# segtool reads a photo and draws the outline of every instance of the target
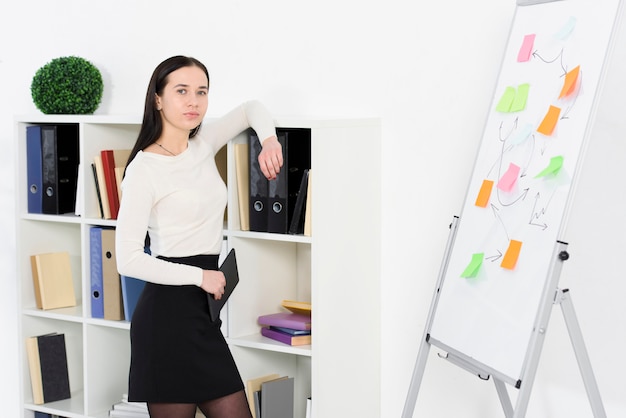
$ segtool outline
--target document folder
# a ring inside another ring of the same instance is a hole
[[[225,275],[226,284],[224,293],[220,299],[216,300],[212,294],[208,294],[208,300],[210,317],[212,321],[216,321],[219,317],[220,312],[235,288],[239,281],[238,269],[236,259],[235,249],[232,248],[219,269]]]
[[[61,214],[75,211],[79,148],[78,137],[78,124],[60,124],[58,125],[45,125],[41,127],[42,167],[42,212],[46,214]]]
[[[254,133],[249,136],[249,191],[250,195],[249,202],[249,225],[250,231],[263,232],[267,232],[268,213],[267,212],[269,185],[268,181],[263,174],[259,165],[258,157],[262,149],[257,135]]]

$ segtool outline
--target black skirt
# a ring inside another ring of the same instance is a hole
[[[234,393],[244,388],[239,372],[220,328],[222,320],[210,321],[206,292],[196,285],[172,286],[147,282],[137,303],[131,322],[131,358],[128,396],[131,401],[177,403],[198,403]],[[216,270],[218,256],[203,256],[178,258],[164,258],[169,261],[197,266],[207,270]]]

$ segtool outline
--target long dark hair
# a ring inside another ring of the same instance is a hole
[[[171,57],[160,63],[155,69],[150,80],[146,94],[143,120],[137,140],[129,156],[127,166],[133,160],[139,151],[144,149],[153,143],[160,137],[163,127],[160,113],[157,109],[156,102],[156,95],[162,95],[164,88],[168,81],[169,74],[183,67],[187,67],[196,66],[203,70],[209,81],[209,76],[208,71],[205,65],[195,58],[180,55]],[[200,126],[198,126],[190,131],[189,138],[195,136],[198,131]]]

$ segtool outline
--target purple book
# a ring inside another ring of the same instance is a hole
[[[311,335],[303,335],[295,336],[275,330],[264,327],[261,330],[261,334],[266,337],[292,346],[307,345],[311,344]]]
[[[273,314],[263,315],[258,317],[258,324],[266,326],[273,326],[289,328],[297,330],[311,330],[311,317],[308,315],[297,314],[289,312],[282,312]]]

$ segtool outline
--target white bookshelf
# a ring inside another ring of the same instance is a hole
[[[243,133],[227,145],[227,178],[230,186],[225,234],[229,246],[237,249],[241,281],[227,306],[224,330],[244,380],[270,373],[278,373],[295,377],[296,418],[305,418],[306,397],[313,397],[313,417],[332,417],[345,416],[378,417],[380,409],[380,352],[381,128],[379,119],[315,120],[285,118],[276,120],[277,127],[310,129],[312,154],[312,237],[242,231],[240,226],[233,147],[247,138]],[[92,115],[36,115],[16,118],[17,158],[16,190],[17,260],[22,417],[30,418],[35,410],[73,418],[105,418],[111,406],[126,393],[130,350],[128,322],[91,318],[90,295],[89,228],[94,225],[114,226],[116,221],[100,219],[90,162],[101,149],[132,148],[139,128],[141,117]],[[27,214],[26,157],[26,128],[29,124],[75,123],[79,125],[82,198],[76,204],[82,216]],[[40,405],[33,405],[24,338],[49,332],[64,332],[66,337],[72,399]],[[29,258],[32,253],[69,251],[78,305],[73,308],[44,311],[36,309]],[[313,345],[293,347],[262,337],[256,321],[258,315],[281,311],[280,303],[284,299],[312,301],[313,310]]]

